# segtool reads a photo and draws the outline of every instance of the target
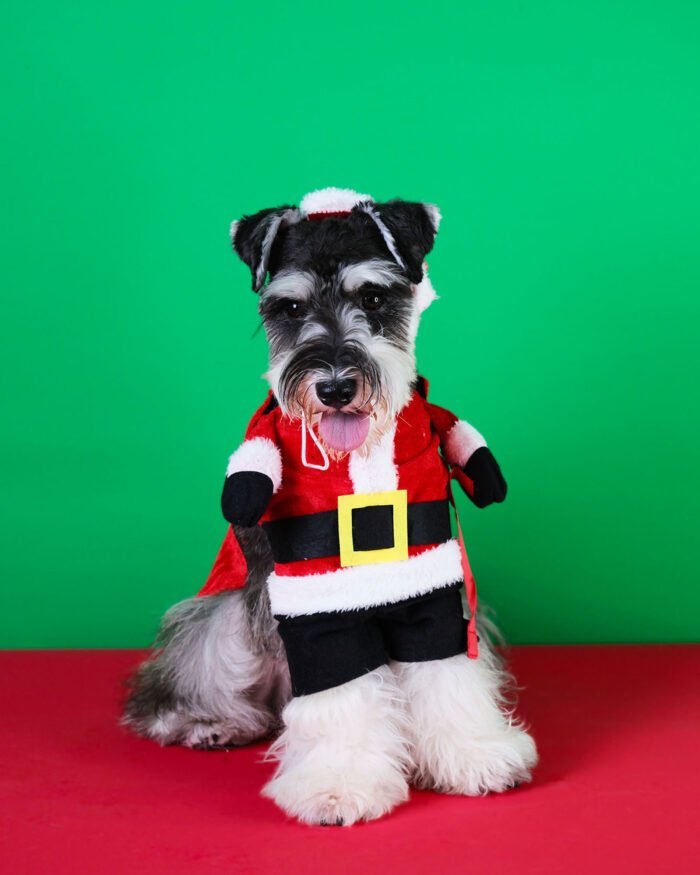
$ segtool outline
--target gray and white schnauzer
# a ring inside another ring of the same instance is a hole
[[[133,678],[123,721],[137,732],[160,743],[202,748],[237,747],[276,735],[270,750],[278,768],[263,792],[289,814],[310,824],[346,824],[378,818],[409,798],[409,785],[468,796],[502,791],[529,779],[537,758],[534,741],[513,716],[504,695],[507,676],[483,633],[478,646],[473,613],[465,619],[461,592],[471,579],[463,547],[451,530],[451,481],[456,480],[479,508],[505,499],[506,483],[481,434],[469,424],[427,400],[427,381],[417,376],[414,347],[421,312],[436,298],[424,267],[441,219],[436,206],[398,200],[380,203],[350,190],[327,189],[306,195],[299,207],[285,206],[249,215],[232,226],[233,249],[250,268],[270,349],[269,394],[250,422],[244,440],[228,462],[221,509],[231,527],[204,591],[167,612],[155,650]]]

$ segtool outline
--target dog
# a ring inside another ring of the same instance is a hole
[[[231,528],[205,590],[167,612],[153,653],[132,678],[123,723],[156,742],[206,749],[227,748],[270,738],[277,771],[262,792],[289,815],[309,824],[348,824],[380,818],[408,799],[410,785],[467,796],[505,791],[529,779],[538,757],[533,739],[513,714],[506,695],[509,678],[482,629],[477,645],[474,610],[466,621],[461,592],[470,575],[459,542],[452,537],[448,502],[451,481],[457,480],[479,508],[505,499],[506,482],[482,435],[466,422],[427,401],[427,383],[416,373],[415,344],[421,313],[436,297],[425,266],[441,217],[434,205],[398,200],[381,203],[351,190],[325,189],[307,195],[299,205],[265,209],[232,225],[232,248],[249,268],[269,346],[269,395],[251,421],[245,439],[228,461],[221,508]],[[244,575],[232,574],[242,553]]]

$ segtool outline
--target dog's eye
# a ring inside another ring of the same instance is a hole
[[[368,292],[363,295],[361,300],[362,306],[365,310],[372,311],[378,310],[382,305],[384,301],[384,297],[380,294],[376,292]]]
[[[295,319],[301,317],[304,312],[304,304],[298,301],[289,299],[283,302],[280,307],[280,312],[286,316]]]

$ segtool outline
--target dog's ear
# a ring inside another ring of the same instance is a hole
[[[381,226],[377,223],[390,249],[393,243],[405,265],[410,281],[416,284],[423,279],[423,262],[426,255],[432,248],[441,218],[440,210],[432,204],[404,201],[397,199],[388,202],[371,204],[371,210],[377,215],[390,233],[392,240],[387,239]]]
[[[277,208],[265,209],[250,216],[245,216],[239,221],[233,223],[231,227],[231,241],[234,250],[251,270],[253,291],[258,292],[265,283],[271,251],[279,232],[285,227],[297,223],[302,217],[298,207],[282,206]]]

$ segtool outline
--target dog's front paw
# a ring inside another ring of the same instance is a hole
[[[492,735],[477,739],[471,738],[462,746],[449,746],[441,752],[437,766],[433,766],[430,773],[422,772],[416,782],[419,786],[428,787],[444,793],[473,796],[504,792],[531,780],[531,772],[538,759],[534,739],[520,726],[512,725]]]
[[[387,769],[383,781],[381,776],[342,774],[326,769],[316,774],[310,774],[301,769],[293,769],[278,775],[263,788],[263,795],[271,799],[289,815],[307,824],[348,826],[357,822],[378,819],[408,798],[408,784],[394,769]]]

